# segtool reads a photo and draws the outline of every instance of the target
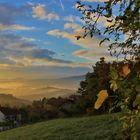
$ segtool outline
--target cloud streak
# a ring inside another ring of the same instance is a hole
[[[61,5],[63,12],[65,10],[64,7],[63,2],[62,4],[62,0],[58,0],[60,1],[60,5]]]
[[[58,56],[59,55],[55,52],[47,49],[39,48],[34,42],[30,41],[30,37],[29,39],[21,36],[10,34],[5,33],[7,34],[0,33],[0,66],[3,67],[7,67],[16,66],[20,67],[35,66],[58,66],[65,67],[63,66],[74,67],[87,67],[87,64],[81,63],[63,59],[57,58]]]
[[[0,24],[9,25],[11,25],[15,23],[15,18],[23,17],[21,18],[23,18],[27,16],[27,14],[28,8],[24,6],[16,7],[16,6],[5,3],[0,3]]]
[[[98,61],[100,57],[105,57],[106,59],[106,61],[111,61],[115,59],[113,57],[109,55],[109,52],[105,52],[98,50],[100,51],[96,50],[95,51],[91,50],[93,51],[89,50],[76,50],[78,51],[74,51],[73,54],[75,56],[89,60],[90,62],[94,62]]]
[[[28,18],[27,14],[29,10],[29,7],[25,6],[22,6],[18,7],[14,5],[12,5],[5,3],[0,3],[0,30],[2,31],[13,30],[11,31],[18,30],[32,30],[36,28],[34,27],[30,27],[23,25],[17,24],[15,23],[17,19],[21,18],[22,19],[26,18],[26,19]]]
[[[65,38],[72,42],[74,45],[77,45],[83,48],[87,48],[92,49],[97,48],[101,49],[97,46],[99,46],[100,39],[96,38],[97,37],[92,38],[88,37],[84,39],[82,38],[79,40],[77,40],[75,36],[78,35],[80,35],[84,33],[84,30],[80,29],[76,29],[71,33],[65,31],[61,31],[57,29],[53,29],[55,30],[51,30],[47,32],[48,35],[52,35],[53,36]]]
[[[71,61],[63,60],[55,58],[54,56],[57,56],[57,53],[49,50],[47,49],[42,49],[37,47],[37,45],[20,36],[11,34],[2,34],[1,32],[0,37],[0,63],[2,64],[6,64],[13,65],[13,64],[22,66],[27,65],[49,65],[49,63],[57,63],[59,64],[64,63],[68,63],[66,64],[72,63]]]
[[[64,29],[71,29],[71,32],[63,31],[61,31],[57,29],[51,30],[46,33],[49,35],[64,38],[68,39],[73,45],[79,46],[84,49],[80,50],[82,49],[73,52],[72,55],[80,58],[84,58],[84,59],[88,60],[88,62],[93,63],[97,62],[100,58],[101,57],[106,57],[108,61],[109,60],[113,60],[113,57],[111,57],[107,49],[107,44],[103,44],[105,45],[103,47],[99,47],[99,44],[102,38],[95,34],[92,39],[90,36],[85,37],[87,38],[82,38],[78,40],[77,40],[75,36],[84,34],[84,30],[82,29],[81,29],[80,25],[72,23],[67,23],[64,25]]]
[[[8,25],[0,24],[0,30],[34,30],[36,28],[34,27],[29,27],[21,25],[16,24]]]

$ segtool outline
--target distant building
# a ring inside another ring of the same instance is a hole
[[[4,122],[5,121],[5,117],[4,113],[0,111],[0,122]]]
[[[22,116],[19,110],[18,109],[14,109],[7,107],[0,107],[0,131],[1,131],[13,128],[19,126],[21,123]]]

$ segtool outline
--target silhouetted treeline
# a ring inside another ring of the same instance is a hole
[[[71,95],[70,97],[64,98],[61,97],[55,98],[54,97],[49,99],[44,98],[39,100],[33,101],[34,102],[30,105],[21,107],[14,107],[6,106],[5,109],[14,110],[15,110],[21,114],[21,121],[20,119],[21,124],[36,122],[46,120],[55,118],[68,117],[72,116],[79,113],[78,109],[75,105],[75,103],[76,103],[80,100],[81,96],[82,95]]]

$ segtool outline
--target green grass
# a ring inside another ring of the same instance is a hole
[[[93,116],[85,117],[73,118],[59,119],[43,122],[30,125],[3,132],[0,133],[0,140],[119,140],[121,137],[121,124],[118,120],[119,115],[121,114],[113,114],[111,115],[107,115]]]

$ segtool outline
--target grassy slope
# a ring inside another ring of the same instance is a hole
[[[59,119],[38,123],[31,125],[29,125],[15,129],[7,131],[0,133],[0,140],[119,140],[121,135],[120,123],[118,120],[118,114],[115,114],[111,115],[105,115],[95,116],[85,117],[75,118]]]

